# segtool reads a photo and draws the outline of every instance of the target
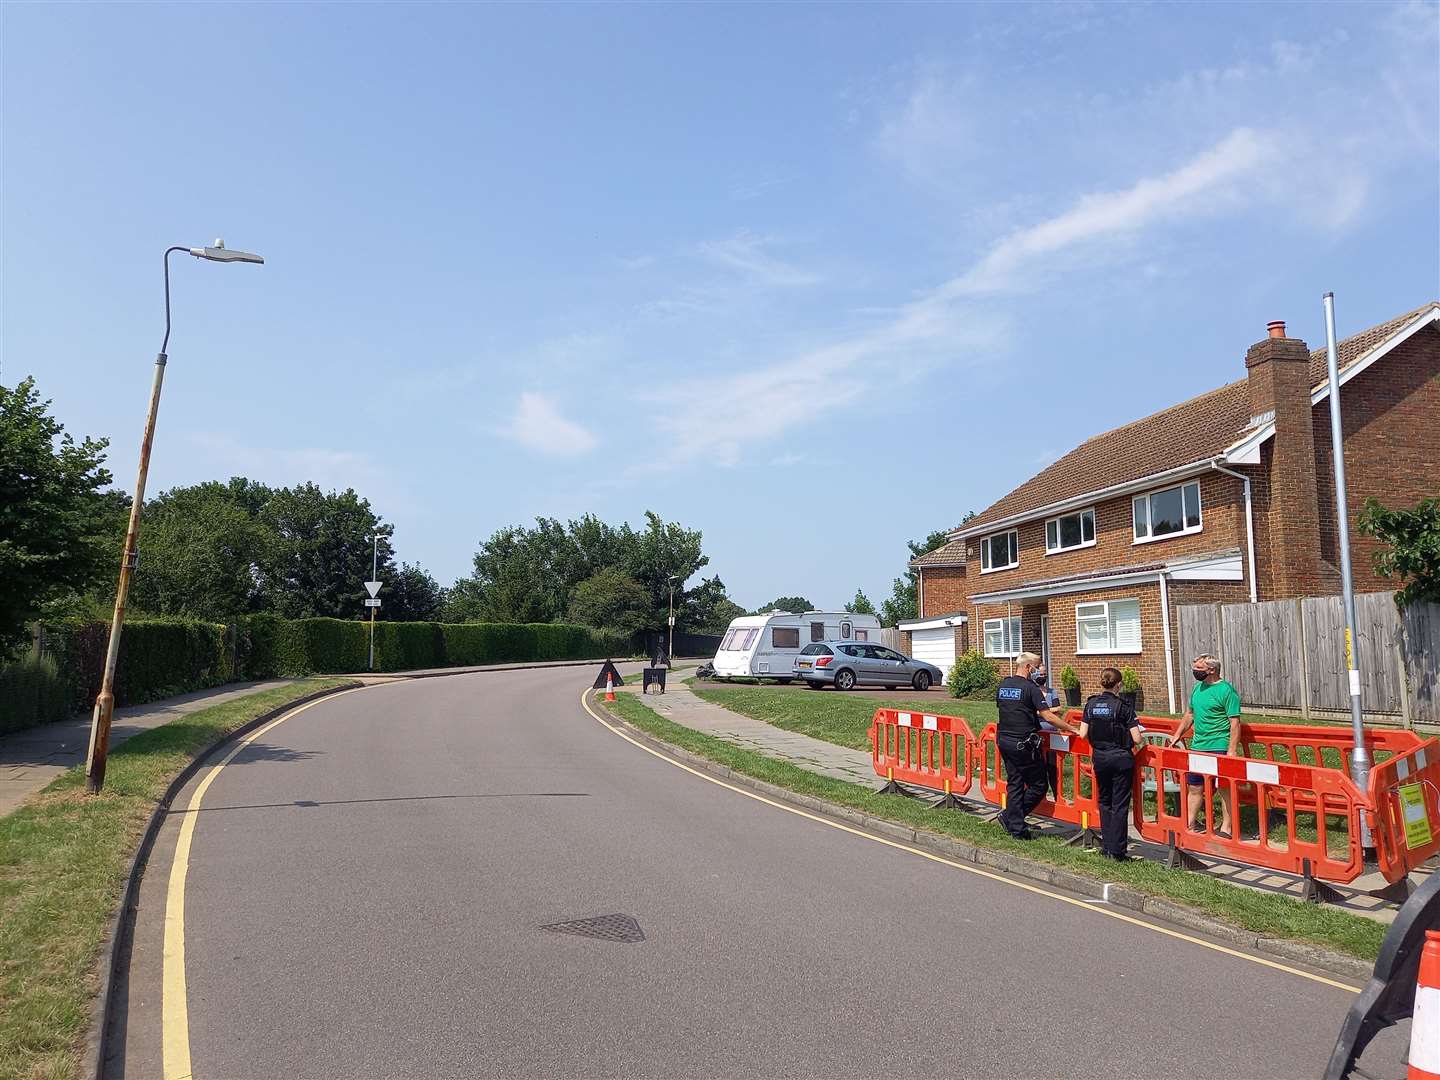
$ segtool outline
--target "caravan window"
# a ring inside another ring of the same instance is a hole
[[[739,641],[743,636],[745,632],[744,628],[732,628],[727,631],[722,639],[720,647],[720,651],[735,651],[740,648]]]
[[[868,631],[864,630],[857,630],[855,633],[855,639],[859,641],[868,641]]]
[[[826,637],[825,630],[825,626],[823,622],[813,622],[810,624],[811,638],[812,642],[824,641]]]
[[[743,637],[736,642],[735,649],[739,651],[747,651],[753,646],[760,632],[759,628],[750,628],[743,631]]]
[[[800,648],[799,631],[798,627],[787,628],[783,627],[774,627],[772,631],[772,647],[777,648]]]
[[[846,621],[840,624],[840,637],[846,639],[852,638],[852,627],[850,622]]]

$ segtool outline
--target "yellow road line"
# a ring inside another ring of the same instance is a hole
[[[222,769],[252,742],[283,722],[311,707],[371,687],[357,687],[301,705],[264,724],[241,739],[220,761],[206,768],[184,811],[168,884],[164,922],[162,989],[162,1059],[164,1080],[191,1080],[192,1070],[188,1025],[187,988],[185,970],[184,908],[189,856],[199,808],[208,788]]]
[[[613,733],[663,761],[713,784],[780,810],[921,858],[1076,907],[1169,937],[1351,993],[1360,993],[1359,988],[1335,980],[1241,951],[1121,913],[1115,910],[1020,881],[973,866],[968,866],[909,845],[891,840],[770,799],[753,791],[729,783],[683,763],[642,743],[610,723],[590,707],[588,697],[591,691],[587,688],[581,695],[580,704],[590,716]]]

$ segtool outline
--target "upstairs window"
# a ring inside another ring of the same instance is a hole
[[[1095,545],[1095,510],[1091,508],[1079,512],[1051,519],[1046,524],[1046,552],[1051,554]]]
[[[772,630],[772,646],[777,649],[782,648],[786,649],[799,648],[800,643],[799,639],[800,635],[798,627],[787,628],[775,626]]]
[[[1010,531],[981,539],[981,550],[982,573],[1014,567],[1019,565],[1018,540],[1018,530]]]
[[[1193,482],[1136,497],[1133,501],[1133,519],[1135,544],[1201,531],[1202,525],[1199,482]]]

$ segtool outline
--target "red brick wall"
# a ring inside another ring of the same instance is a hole
[[[1400,585],[1373,572],[1373,554],[1382,545],[1360,532],[1355,520],[1367,497],[1375,497],[1391,509],[1414,506],[1421,498],[1440,496],[1440,329],[1432,323],[1341,388],[1341,400],[1353,573],[1357,592],[1388,591]],[[1341,590],[1328,398],[1313,409],[1314,440],[1320,526],[1320,552],[1325,565],[1317,575],[1315,593],[1334,594]]]
[[[922,618],[953,613],[964,609],[966,604],[966,583],[967,567],[919,567],[923,587],[919,589]]]
[[[1047,556],[1045,549],[1045,519],[1019,524],[1020,558],[1017,568],[981,573],[980,536],[967,541],[968,574],[966,580],[966,596],[1010,588],[1030,581],[1141,564],[1224,549],[1246,547],[1243,486],[1238,479],[1213,471],[1200,475],[1202,529],[1198,532],[1140,544],[1133,543],[1132,495],[1114,499],[1096,505],[1096,545]]]

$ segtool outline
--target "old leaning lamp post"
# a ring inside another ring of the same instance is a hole
[[[263,264],[263,258],[255,254],[225,248],[223,241],[217,239],[212,247],[171,246],[164,252],[165,335],[156,361],[147,417],[142,439],[137,479],[132,501],[119,576],[116,599],[100,689],[95,703],[86,766],[86,792],[96,794],[103,788],[114,702],[113,686],[121,633],[132,572],[135,568],[140,517],[165,368],[171,323],[168,259],[173,252],[183,252],[207,261]]]

